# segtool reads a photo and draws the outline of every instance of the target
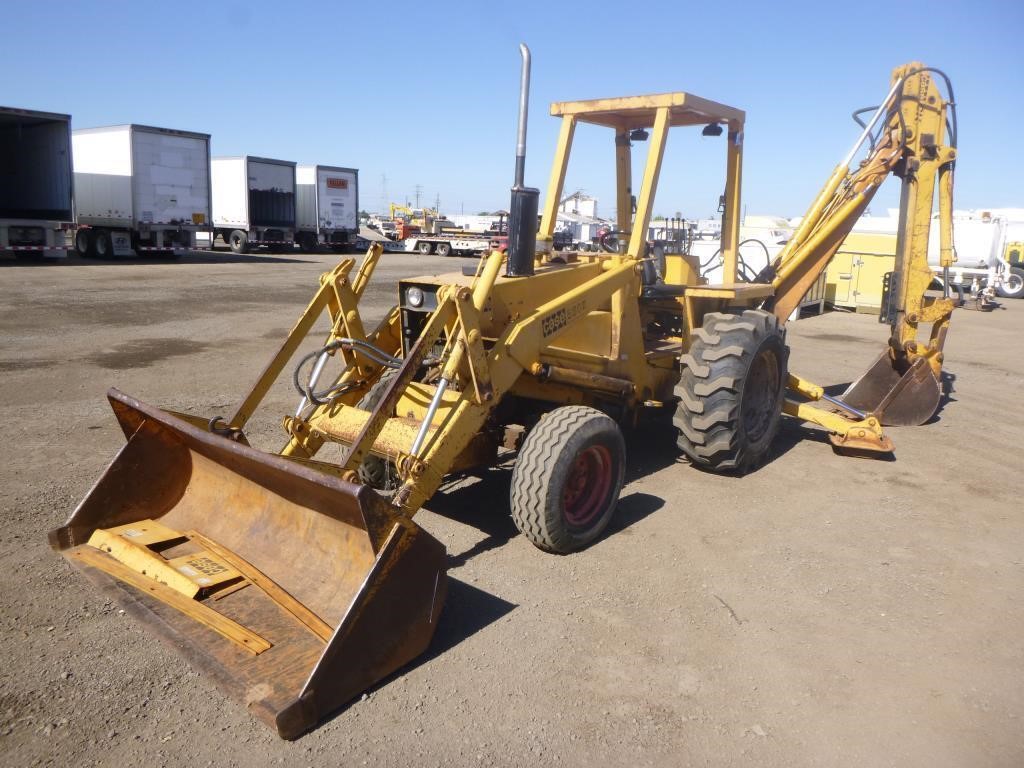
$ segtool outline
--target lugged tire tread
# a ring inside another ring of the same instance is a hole
[[[700,378],[706,378],[710,373],[710,366],[702,364],[698,361],[692,353],[686,353],[680,357],[680,362],[683,367],[693,372],[694,375]]]
[[[684,390],[681,390],[677,393],[680,399],[680,403],[692,413],[697,414],[702,414],[705,409],[703,400]]]
[[[725,347],[717,349],[712,348],[702,350],[701,357],[705,362],[716,362],[725,357],[734,357],[741,358],[745,353],[744,347],[737,345]]]
[[[693,333],[696,337],[701,339],[706,344],[711,345],[718,344],[721,337],[711,334],[704,327],[695,329]]]
[[[696,465],[716,471],[749,471],[761,464],[769,452],[767,447],[754,456],[742,433],[741,410],[744,385],[748,370],[762,344],[776,336],[781,347],[782,378],[779,386],[784,391],[788,349],[785,345],[785,332],[773,314],[759,310],[747,310],[734,314],[717,312],[705,314],[703,327],[693,330],[689,352],[681,357],[681,377],[675,393],[678,400],[673,422],[679,431],[677,445]],[[777,432],[782,400],[774,426],[770,424],[768,433],[772,439]]]
[[[697,382],[693,388],[693,394],[701,398],[706,398],[721,390],[738,390],[738,378],[734,376],[720,376],[709,382]]]

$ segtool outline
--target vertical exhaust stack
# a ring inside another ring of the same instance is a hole
[[[539,189],[524,187],[526,141],[531,58],[529,48],[521,43],[522,66],[516,152],[515,179],[511,192],[509,223],[508,258],[506,274],[509,278],[534,275],[534,262],[536,250],[537,221]]]

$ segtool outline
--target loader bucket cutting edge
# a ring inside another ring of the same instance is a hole
[[[917,426],[926,423],[937,411],[941,396],[941,387],[926,359],[921,357],[915,359],[903,373],[895,367],[889,351],[885,350],[865,373],[859,379],[852,383],[840,399],[848,405],[876,416],[884,426]]]
[[[446,591],[446,555],[443,545],[410,520],[394,514],[386,502],[370,488],[347,482],[202,430],[112,389],[107,394],[128,441],[63,527],[50,532],[50,544],[166,642],[213,677],[220,688],[287,739],[296,738],[363,691],[425,651],[433,635]],[[142,522],[165,531],[195,533],[196,541],[181,537],[158,552],[157,559],[189,555],[199,541],[249,567],[256,577],[221,598],[202,593],[195,599],[159,600],[161,585],[137,587],[110,574],[126,568],[88,543],[94,532]],[[255,654],[187,614],[212,611],[270,643],[268,649]],[[299,608],[313,618],[304,625]]]

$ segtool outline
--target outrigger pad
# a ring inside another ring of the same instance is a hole
[[[50,544],[167,643],[206,672],[226,694],[242,703],[285,738],[294,738],[423,652],[433,636],[446,592],[446,555],[443,545],[410,520],[395,514],[377,492],[205,431],[113,389],[107,394],[128,441],[64,526],[50,532]],[[128,569],[90,539],[97,530],[114,528],[151,520],[171,531],[190,532],[190,536],[151,545],[153,555],[173,565],[202,542],[239,566],[250,586],[243,589],[201,590],[195,599],[171,596],[146,568]],[[211,611],[267,641],[271,647],[255,654],[210,628]]]
[[[843,402],[859,410],[871,413],[885,426],[915,426],[925,424],[937,412],[941,396],[941,387],[925,358],[917,358],[903,373],[896,368],[889,351],[885,349],[865,374],[853,383],[840,398]]]

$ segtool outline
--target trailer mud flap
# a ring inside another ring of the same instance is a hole
[[[374,684],[424,652],[433,635],[446,592],[446,555],[443,545],[407,518],[396,514],[376,492],[208,432],[112,389],[107,395],[128,441],[64,526],[50,532],[50,544],[161,638],[206,672],[226,694],[239,701],[286,739],[295,738]]]
[[[896,366],[889,351],[885,350],[865,373],[848,388],[840,398],[844,403],[857,409],[875,415],[884,426],[913,426],[922,425],[932,418],[938,409],[941,397],[941,387],[926,359],[918,356],[903,372]]]

